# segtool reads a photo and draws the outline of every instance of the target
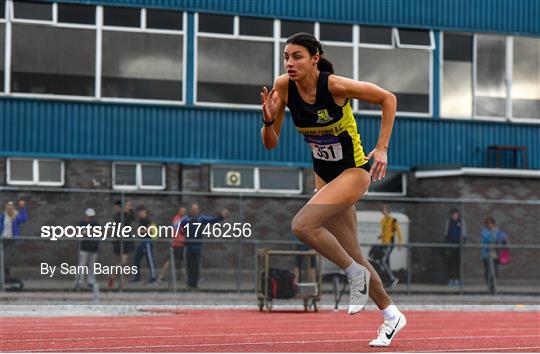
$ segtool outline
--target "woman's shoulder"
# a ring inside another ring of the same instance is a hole
[[[287,74],[283,74],[276,78],[276,79],[274,83],[274,88],[278,93],[281,98],[286,102],[287,100],[288,92],[289,78]]]
[[[347,94],[351,86],[355,81],[349,78],[333,74],[328,75],[328,88],[331,93],[335,96],[343,96]]]
[[[275,89],[280,90],[287,89],[288,87],[289,82],[289,78],[287,74],[283,74],[279,76],[278,76],[275,81],[274,84]]]

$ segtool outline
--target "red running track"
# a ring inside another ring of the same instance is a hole
[[[408,321],[407,327],[396,337],[390,348],[370,348],[367,343],[376,336],[376,331],[383,317],[375,311],[366,311],[350,317],[346,312],[323,311],[318,313],[284,312],[261,313],[255,310],[177,310],[166,314],[139,316],[77,317],[5,317],[1,319],[1,351],[104,352],[356,352],[379,351],[419,352],[423,351],[494,352],[540,352],[540,312],[482,312],[410,311],[404,312]]]

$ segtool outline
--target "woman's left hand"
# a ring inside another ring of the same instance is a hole
[[[373,180],[381,180],[385,177],[386,173],[387,165],[387,153],[386,149],[382,148],[376,148],[370,152],[367,156],[368,160],[374,159],[369,173]]]

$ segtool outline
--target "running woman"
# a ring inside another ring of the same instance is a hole
[[[371,180],[381,180],[385,177],[387,166],[387,152],[397,105],[396,97],[391,93],[371,83],[360,82],[333,74],[333,66],[324,56],[323,46],[312,34],[298,33],[288,38],[284,52],[284,66],[287,73],[277,78],[271,91],[264,87],[261,93],[263,116],[262,141],[266,149],[272,149],[277,145],[284,117],[285,106],[289,108],[294,124],[312,151],[315,182],[317,192],[293,218],[292,229],[297,238],[343,269],[348,277],[350,285],[350,295],[349,314],[353,315],[363,310],[369,296],[383,313],[384,321],[378,331],[378,336],[370,342],[370,346],[388,346],[394,337],[406,325],[406,318],[396,307],[384,289],[381,279],[362,253],[357,238],[357,225],[355,203],[366,193]],[[380,133],[376,147],[366,157],[363,150],[351,106],[351,99],[357,99],[380,105],[382,109],[382,120]],[[373,158],[373,166],[368,162]]]

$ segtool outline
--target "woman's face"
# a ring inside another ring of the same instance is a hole
[[[316,69],[319,58],[318,54],[311,56],[306,48],[300,45],[292,44],[287,44],[284,50],[284,58],[283,56],[285,70],[291,80],[295,81],[300,80],[310,73]]]
[[[6,203],[5,207],[5,211],[10,215],[14,213],[15,209],[13,204],[11,203]]]

